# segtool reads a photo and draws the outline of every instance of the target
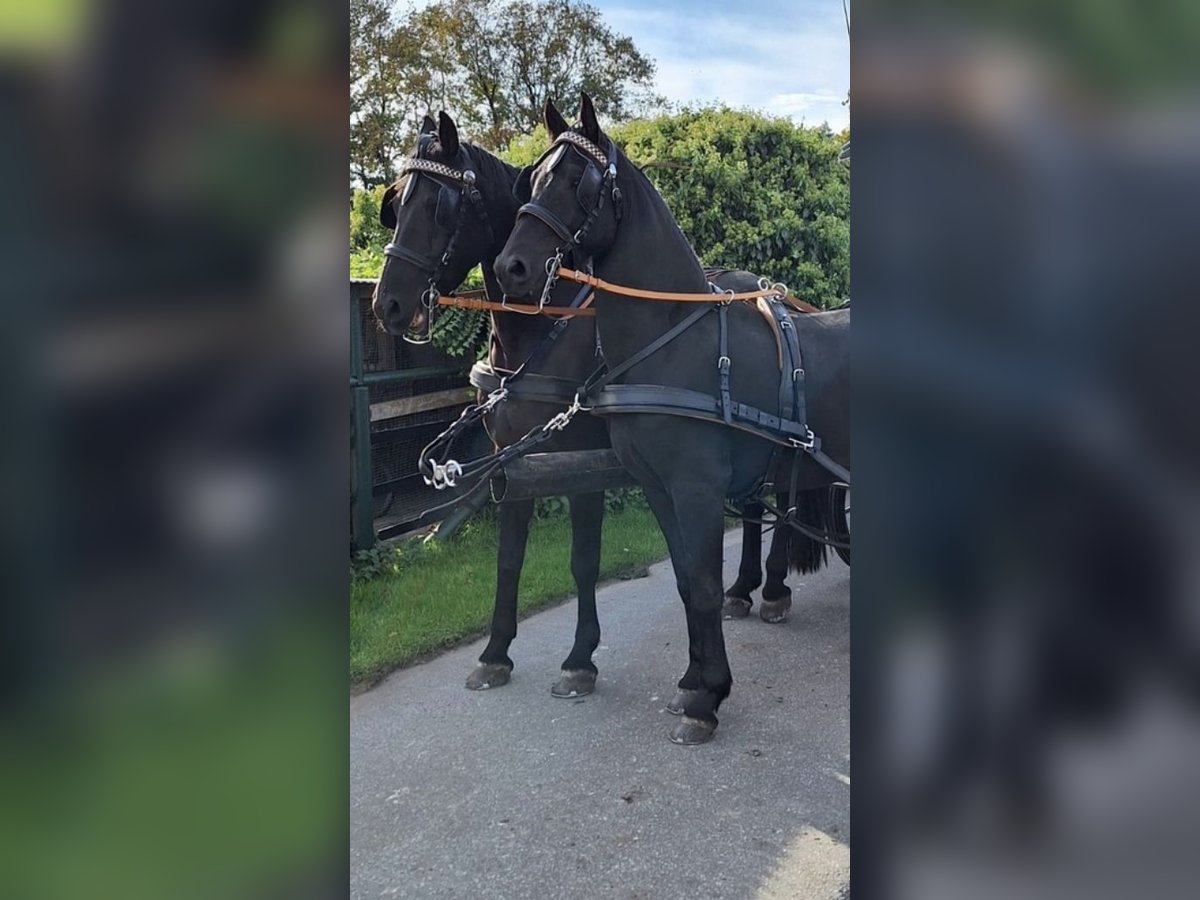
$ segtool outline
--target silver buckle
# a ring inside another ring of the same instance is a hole
[[[806,434],[804,438],[790,438],[789,442],[793,448],[809,451],[815,447],[816,437],[812,430],[806,427]]]
[[[455,487],[457,478],[462,475],[462,467],[456,460],[449,460],[443,465],[434,463],[432,476],[424,478],[425,483],[431,485],[438,491],[448,487]]]
[[[480,407],[482,411],[487,412],[491,411],[494,407],[507,398],[508,394],[507,388],[503,386],[490,393],[484,403]]]

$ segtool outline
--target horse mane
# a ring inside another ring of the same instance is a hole
[[[514,166],[501,159],[490,151],[470,142],[463,142],[462,146],[467,148],[480,170],[478,173],[482,182],[489,184],[503,184],[511,187],[520,171],[519,167]]]
[[[704,266],[660,193],[641,168],[630,160],[623,149],[612,142],[618,154],[618,185],[626,196],[626,207],[641,209],[641,215],[651,223],[656,232],[676,235],[682,248],[685,248],[697,278],[702,282],[707,282]]]

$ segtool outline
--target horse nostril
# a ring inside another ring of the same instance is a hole
[[[519,258],[513,258],[508,265],[508,271],[511,276],[515,278],[523,278],[527,274],[527,270],[523,261]]]
[[[399,310],[399,303],[394,297],[381,297],[377,295],[373,303],[374,312],[377,318],[385,322],[392,318]]]

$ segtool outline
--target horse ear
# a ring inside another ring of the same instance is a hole
[[[385,228],[389,230],[393,230],[397,227],[397,222],[394,209],[392,205],[397,191],[397,184],[393,183],[386,190],[381,203],[379,218],[380,224]]]
[[[552,100],[547,99],[544,109],[544,121],[547,129],[552,139],[555,139],[569,128],[568,124],[563,117],[554,104]]]
[[[444,154],[451,159],[458,155],[460,146],[457,128],[452,118],[445,111],[440,111],[438,133],[440,145]]]
[[[433,118],[427,112],[423,118],[419,133],[420,135],[431,134],[437,132],[437,126]]]
[[[600,143],[600,129],[592,99],[587,93],[581,92],[580,111],[580,118],[585,136],[594,143]]]

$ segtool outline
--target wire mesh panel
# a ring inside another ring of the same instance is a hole
[[[461,413],[466,404],[464,389],[469,388],[466,362],[451,358],[430,344],[414,345],[381,330],[371,308],[375,281],[356,280],[351,282],[351,299],[361,320],[363,373],[368,378],[374,373],[443,369],[442,373],[424,371],[421,377],[370,384],[369,392],[372,414],[370,445],[375,516],[386,516],[389,523],[414,519],[423,511],[447,498],[426,485],[416,469],[420,450]],[[421,409],[420,397],[438,405]],[[479,452],[487,452],[486,437]],[[412,398],[414,403],[393,402]]]

